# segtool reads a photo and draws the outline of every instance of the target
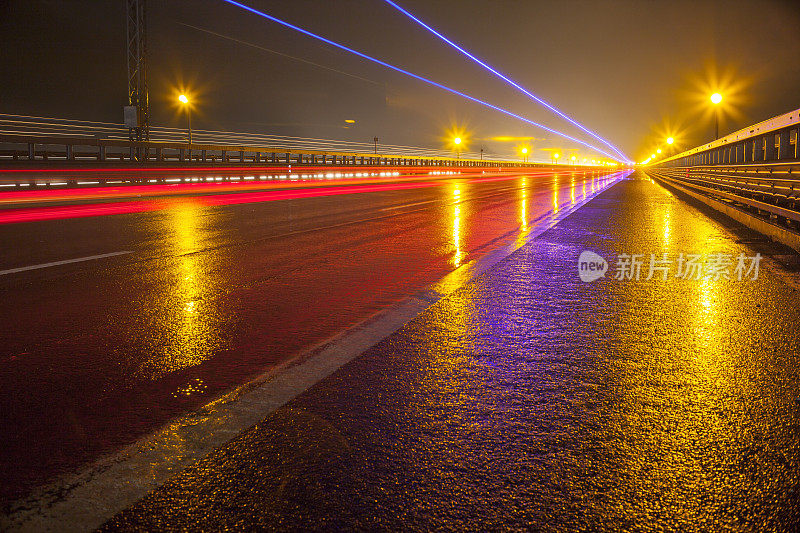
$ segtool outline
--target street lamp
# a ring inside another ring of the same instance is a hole
[[[379,139],[376,135],[373,140],[375,149],[374,147],[375,154],[379,153],[378,152],[378,145]]]
[[[521,150],[522,156],[523,154],[523,161],[526,162],[527,162],[527,155],[528,151],[527,147],[523,147]]]
[[[710,98],[711,102],[714,104],[715,114],[715,140],[719,138],[719,105],[722,100],[722,95],[719,93],[713,93]]]
[[[574,155],[572,155],[570,159],[571,159],[572,164],[575,165],[576,163],[576,159],[578,158]]]
[[[666,140],[667,144],[671,144],[670,145],[674,143],[674,138],[672,137],[668,137]]]
[[[460,144],[462,143],[462,139],[459,137],[455,137],[453,140],[454,145],[456,146],[457,158],[458,159],[460,159]]]
[[[659,148],[657,148],[656,152],[657,154],[661,154],[662,152],[663,151]]]
[[[554,153],[553,158],[556,165],[558,161],[560,154],[558,153]]]
[[[188,129],[188,140],[189,144],[192,144],[191,121],[190,108],[189,104],[189,100],[185,94],[181,94],[178,98],[180,102],[184,105],[187,113]]]

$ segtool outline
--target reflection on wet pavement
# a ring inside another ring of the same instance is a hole
[[[174,417],[204,405],[221,394],[280,365],[303,350],[363,320],[379,310],[447,276],[453,288],[464,281],[471,263],[489,250],[498,237],[520,235],[520,199],[524,197],[530,226],[549,211],[553,190],[567,203],[571,192],[562,186],[572,172],[559,172],[560,188],[554,188],[552,171],[522,175],[507,173],[433,177],[389,182],[343,185],[336,180],[257,191],[249,189],[208,196],[158,198],[158,209],[113,216],[94,216],[0,225],[0,241],[9,252],[0,259],[2,269],[124,250],[133,252],[119,258],[33,270],[1,277],[0,344],[5,349],[0,367],[0,429],[6,450],[0,456],[1,500],[16,499],[38,485],[153,432]],[[609,172],[577,172],[574,180],[612,183]],[[94,203],[69,205],[69,209],[96,209]]]
[[[800,523],[800,378],[797,292],[767,268],[756,281],[660,279],[620,282],[609,277],[583,284],[577,277],[576,260],[582,250],[592,250],[607,258],[620,253],[754,253],[727,230],[647,179],[628,179],[616,185],[485,274],[439,302],[413,322],[108,523],[106,530],[185,528],[200,523],[209,528],[407,530],[686,531],[796,531]]]
[[[133,376],[138,379],[156,380],[162,375],[195,366],[206,360],[224,346],[220,334],[222,329],[218,314],[208,306],[213,305],[213,295],[226,280],[220,279],[220,266],[213,264],[221,258],[214,254],[199,254],[198,235],[209,222],[202,214],[200,206],[188,202],[176,205],[163,220],[162,232],[171,239],[175,257],[159,274],[161,278],[158,286],[162,291],[152,293],[143,303],[144,308],[132,314],[139,319],[146,315],[153,326],[140,329],[146,336],[137,341],[138,346],[150,346],[149,356],[137,362],[139,366]]]

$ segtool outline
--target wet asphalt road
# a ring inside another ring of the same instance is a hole
[[[547,213],[568,206],[600,187],[603,174],[536,171],[523,176],[508,174],[382,178],[379,183],[364,187],[365,179],[343,185],[336,179],[318,183],[273,182],[243,194],[225,184],[218,194],[125,198],[127,187],[108,194],[94,188],[90,199],[52,191],[47,202],[3,203],[0,217],[7,221],[23,213],[27,223],[0,223],[0,324],[0,433],[4,441],[0,457],[1,501],[15,500],[35,487],[153,431],[171,418],[207,403],[217,395],[275,367],[298,352],[354,325],[378,310],[416,292],[490,249],[498,238],[516,235]],[[119,255],[14,272],[9,270],[112,253]]]
[[[411,323],[106,524],[105,530],[204,529],[348,530],[795,531],[800,527],[800,352],[800,311],[796,277],[769,258],[756,281],[719,280],[579,281],[575,259],[586,248],[610,259],[620,253],[783,253],[749,232],[732,232],[638,173],[608,190],[488,272],[437,303]]]

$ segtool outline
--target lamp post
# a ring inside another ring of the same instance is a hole
[[[186,110],[187,115],[188,129],[188,142],[191,146],[192,142],[191,120],[189,100],[185,94],[181,94],[178,99],[184,106]]]
[[[374,149],[376,155],[378,152],[378,143],[379,139],[376,135],[373,139],[374,145]]]
[[[521,152],[523,156],[523,162],[527,162],[527,155],[528,151],[527,147],[523,147],[521,150]]]
[[[454,137],[453,142],[456,148],[457,156],[457,160],[460,159],[460,146],[463,140],[459,137]]]
[[[553,155],[554,164],[558,164],[558,160],[560,156],[560,154],[556,152]]]
[[[711,95],[710,100],[714,104],[715,124],[715,140],[719,138],[719,105],[722,100],[722,95],[719,93],[715,93]]]

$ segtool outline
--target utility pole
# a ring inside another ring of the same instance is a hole
[[[131,141],[149,141],[149,115],[146,60],[147,55],[146,32],[146,0],[126,0],[127,56],[128,90],[128,105],[125,109],[125,124],[129,129],[129,137]]]

